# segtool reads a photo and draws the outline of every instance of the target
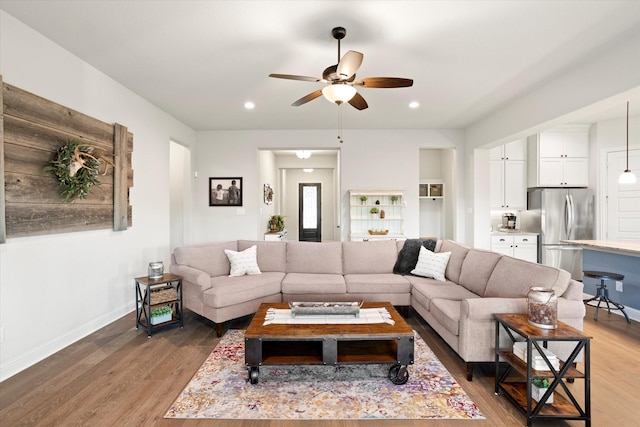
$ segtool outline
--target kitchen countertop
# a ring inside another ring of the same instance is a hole
[[[640,256],[640,240],[564,240],[561,242],[576,244],[581,246],[585,249],[606,251],[630,255]]]
[[[492,235],[538,235],[538,233],[528,232],[523,231],[519,230],[509,231],[504,231],[496,230],[489,233]]]

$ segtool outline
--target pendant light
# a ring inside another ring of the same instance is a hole
[[[626,168],[624,172],[620,175],[618,180],[619,184],[632,184],[636,183],[636,177],[629,168],[629,102],[627,102],[627,106],[626,129]]]

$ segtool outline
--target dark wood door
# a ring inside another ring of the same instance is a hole
[[[321,183],[299,183],[299,241],[312,241],[321,242]]]

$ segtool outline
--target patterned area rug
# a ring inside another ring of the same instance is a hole
[[[410,377],[405,385],[394,385],[387,377],[389,366],[376,364],[335,366],[312,365],[308,366],[260,366],[259,383],[252,386],[247,380],[248,376],[244,361],[244,330],[229,330],[189,383],[166,413],[165,418],[236,419],[482,419],[483,415],[416,332],[414,364],[408,367]]]

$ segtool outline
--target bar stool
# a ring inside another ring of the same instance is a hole
[[[600,279],[600,284],[597,288],[596,296],[593,297],[584,301],[585,304],[596,307],[594,320],[598,321],[598,311],[602,302],[606,303],[609,314],[611,313],[611,310],[620,310],[624,315],[628,323],[631,323],[629,318],[624,309],[624,306],[609,299],[608,292],[605,281],[609,280],[614,281],[620,281],[624,279],[624,275],[614,273],[598,271],[583,271],[583,276],[596,279]],[[597,305],[591,304],[589,303],[597,301]]]

